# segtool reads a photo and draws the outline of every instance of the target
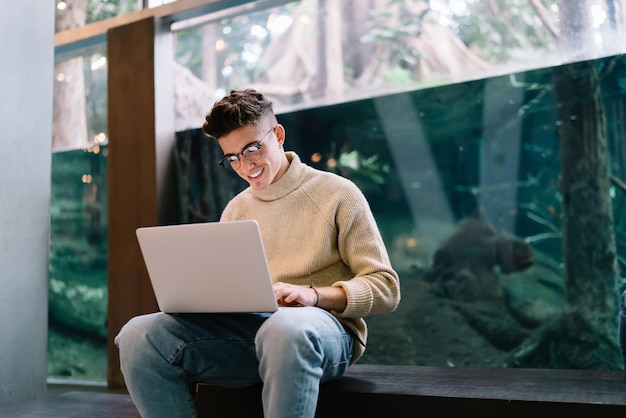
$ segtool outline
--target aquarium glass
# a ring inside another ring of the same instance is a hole
[[[193,205],[181,221],[217,219],[221,205],[243,185],[236,183],[226,195],[222,174],[213,171],[209,158],[220,154],[197,131],[210,105],[233,89],[253,86],[269,96],[287,129],[287,143],[309,164],[350,178],[365,192],[381,228],[393,263],[402,278],[403,298],[397,313],[370,317],[370,344],[362,362],[461,366],[577,368],[620,368],[615,339],[618,295],[624,264],[621,207],[624,195],[623,150],[623,13],[613,2],[405,1],[342,2],[302,0],[240,15],[221,17],[176,32],[175,65],[176,111],[180,156],[187,158],[191,171],[181,171],[189,190],[183,194],[184,203]],[[204,190],[216,181],[223,190]],[[194,184],[189,175],[203,179]]]
[[[362,363],[442,366],[607,369],[621,369],[616,340],[617,300],[623,285],[626,243],[623,214],[626,201],[626,158],[624,136],[626,85],[626,57],[618,56],[498,76],[278,114],[287,131],[286,149],[296,151],[307,164],[345,176],[355,182],[367,197],[383,235],[392,263],[401,278],[402,300],[396,313],[368,316],[369,341]],[[178,133],[183,183],[184,222],[216,220],[226,201],[246,184],[233,180],[226,188],[224,172],[216,163],[221,155],[214,140],[203,136],[200,129]],[[581,129],[569,134],[560,127],[569,123]],[[598,82],[587,96],[582,87],[594,81]],[[201,185],[221,184],[221,191]],[[217,202],[218,208],[206,206],[206,201]],[[562,114],[559,109],[568,107],[570,113]],[[581,172],[569,179],[572,170]]]
[[[107,359],[107,217],[107,146],[95,145],[85,149],[57,152],[52,154],[52,183],[49,292],[48,378],[52,380],[106,381]]]

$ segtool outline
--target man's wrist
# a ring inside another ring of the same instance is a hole
[[[309,287],[315,292],[316,297],[316,301],[313,306],[318,307],[319,305],[320,298],[319,294],[317,290],[312,283],[311,283]]]

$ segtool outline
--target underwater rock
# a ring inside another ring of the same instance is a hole
[[[477,210],[473,215],[462,220],[450,235],[440,245],[434,253],[432,265],[424,276],[425,280],[433,284],[433,290],[441,295],[457,301],[470,302],[481,300],[502,300],[505,296],[499,280],[498,273],[508,274],[525,270],[533,264],[533,250],[531,246],[520,238],[499,232],[488,222],[482,210]]]
[[[504,313],[501,305],[487,302],[465,303],[455,302],[454,306],[463,316],[470,326],[480,334],[491,344],[495,347],[502,350],[507,351],[516,347],[529,337],[531,333],[523,327],[520,327],[518,322],[511,316]]]
[[[565,307],[565,284],[562,269],[557,262],[540,251],[534,250],[533,266],[525,271],[500,277],[504,291],[508,310],[522,326],[533,329],[542,325],[561,313]]]

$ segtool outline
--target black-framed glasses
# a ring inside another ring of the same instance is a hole
[[[268,131],[260,141],[250,144],[247,146],[240,152],[236,154],[228,154],[223,157],[219,162],[220,165],[228,169],[235,171],[239,169],[241,164],[240,155],[248,161],[253,162],[259,160],[262,154],[261,151],[261,146],[264,142],[274,130],[276,126],[274,126]]]

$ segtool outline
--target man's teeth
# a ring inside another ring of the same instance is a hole
[[[263,169],[261,169],[256,172],[249,175],[249,177],[255,178],[259,176],[262,173]]]

